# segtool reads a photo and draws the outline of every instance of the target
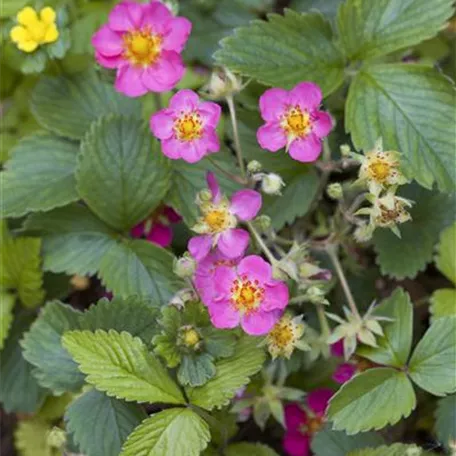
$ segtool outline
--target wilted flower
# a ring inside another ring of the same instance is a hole
[[[260,98],[260,108],[261,116],[266,122],[257,132],[257,139],[262,148],[275,152],[284,147],[294,159],[303,162],[312,162],[318,158],[322,150],[321,139],[328,135],[333,127],[333,120],[329,114],[318,109],[322,100],[322,92],[316,84],[309,82],[301,82],[290,91],[278,88],[268,89]]]
[[[213,70],[209,83],[203,88],[203,92],[205,92],[209,98],[216,100],[221,99],[232,96],[241,91],[242,87],[242,83],[240,79],[236,76],[227,68]]]
[[[201,101],[197,94],[191,90],[185,89],[177,92],[170,100],[169,107],[161,110],[152,115],[150,121],[150,127],[154,135],[161,140],[163,153],[169,158],[174,159],[181,158],[190,163],[195,163],[211,153],[217,152],[220,148],[219,140],[216,132],[216,128],[220,118],[221,112],[220,106],[212,102]]]
[[[300,340],[304,333],[305,327],[302,321],[302,316],[298,316],[293,318],[286,313],[274,326],[267,336],[266,340],[267,348],[273,359],[277,358],[279,356],[283,356],[289,359],[295,348],[306,349],[311,349],[308,345],[304,343]]]
[[[143,95],[149,91],[156,92],[164,92],[172,89],[184,75],[185,68],[180,54],[187,41],[192,27],[190,21],[182,17],[174,17],[167,7],[158,1],[151,1],[148,5],[128,0],[124,0],[115,6],[110,13],[108,24],[101,27],[92,37],[92,44],[95,49],[95,57],[99,64],[106,68],[117,69],[117,75],[115,85],[116,89],[128,96],[134,97]]]
[[[269,173],[265,174],[261,181],[261,188],[264,193],[271,195],[281,195],[281,189],[286,185],[280,176],[274,173]]]
[[[214,173],[207,173],[207,181],[210,192],[209,199],[200,198],[199,204],[202,214],[197,223],[192,229],[201,236],[193,237],[189,242],[188,248],[193,257],[198,261],[202,260],[210,251],[212,247],[218,246],[219,250],[226,256],[230,258],[240,257],[246,250],[249,240],[249,235],[247,231],[236,228],[238,221],[247,221],[252,219],[257,215],[262,203],[261,194],[251,189],[240,190],[233,194],[230,201],[222,194]]]

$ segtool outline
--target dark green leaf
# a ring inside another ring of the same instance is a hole
[[[181,385],[194,387],[203,385],[216,374],[216,370],[212,356],[206,353],[193,355],[183,355],[178,371],[178,380]]]
[[[435,414],[436,421],[435,426],[435,431],[440,442],[450,451],[450,444],[456,440],[456,394],[453,394],[439,400]]]

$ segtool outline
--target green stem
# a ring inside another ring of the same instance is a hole
[[[225,97],[226,98],[230,114],[231,121],[232,125],[235,145],[235,149],[237,158],[241,172],[241,175],[244,180],[246,180],[246,173],[245,164],[243,159],[243,155],[240,141],[238,128],[234,100],[232,96]]]
[[[246,222],[247,225],[250,231],[254,237],[256,241],[261,248],[268,259],[273,266],[278,262],[263,240],[251,222]]]
[[[248,184],[247,180],[233,174],[229,172],[223,168],[209,155],[208,154],[207,158],[217,170],[218,170],[224,175],[233,181],[242,185],[246,185]]]
[[[325,307],[321,304],[317,304],[316,306],[317,310],[317,313],[320,325],[322,335],[326,338],[328,337],[331,331],[328,322],[324,308]]]
[[[158,111],[162,109],[163,107],[161,94],[159,93],[154,92],[153,94],[154,98],[155,108],[156,106],[156,111]]]

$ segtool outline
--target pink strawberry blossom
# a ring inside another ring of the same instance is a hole
[[[110,13],[108,23],[100,28],[92,37],[96,60],[103,67],[117,70],[115,86],[118,91],[130,97],[135,97],[143,95],[150,91],[155,92],[164,92],[172,89],[184,75],[185,68],[180,54],[188,39],[192,26],[190,21],[182,17],[174,17],[165,5],[158,1],[143,4],[129,0],[124,0],[114,7]]]
[[[329,401],[333,394],[332,390],[326,389],[318,389],[308,394],[305,406],[305,410],[296,403],[285,406],[285,415],[286,431],[283,441],[283,446],[286,453],[291,456],[309,456],[311,441],[314,434],[320,430],[324,423],[324,416]]]
[[[233,194],[230,201],[222,194],[215,175],[209,171],[207,175],[207,181],[210,192],[210,199],[199,202],[200,210],[202,214],[197,223],[192,229],[200,235],[192,238],[189,242],[188,248],[192,256],[199,262],[207,256],[212,248],[217,246],[221,253],[231,259],[241,257],[247,248],[249,241],[249,233],[243,229],[236,228],[239,221],[248,221],[254,218],[259,212],[262,202],[261,195],[256,191],[249,189],[240,190]]]
[[[258,141],[262,148],[274,152],[285,147],[293,159],[302,162],[314,162],[319,156],[322,149],[321,139],[327,136],[333,127],[333,120],[329,114],[319,109],[322,99],[321,89],[316,84],[309,82],[302,82],[289,91],[279,88],[267,89],[260,98],[259,104],[261,115],[266,123],[258,129],[257,134]]]
[[[289,295],[287,284],[272,278],[272,266],[259,256],[251,255],[242,259],[236,267],[220,266],[215,270],[212,294],[205,296],[205,303],[208,308],[212,324],[218,328],[233,328],[240,325],[246,333],[253,335],[262,335],[268,333],[281,316],[288,303]]]
[[[191,90],[185,89],[177,92],[171,99],[168,108],[159,111],[151,116],[150,127],[154,135],[161,140],[163,154],[172,159],[182,159],[190,163],[194,163],[200,160],[206,155],[217,152],[220,148],[219,140],[216,132],[216,128],[221,114],[221,108],[217,103],[201,101],[198,95]]]

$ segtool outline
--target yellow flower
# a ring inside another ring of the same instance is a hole
[[[300,340],[304,332],[304,325],[302,322],[302,316],[292,318],[286,313],[274,326],[267,336],[266,341],[269,352],[274,360],[279,356],[284,356],[289,359],[295,348],[305,349],[309,348],[303,343],[302,345]]]
[[[24,7],[17,15],[17,21],[19,25],[14,26],[10,32],[10,37],[13,42],[17,44],[18,48],[22,51],[30,53],[36,50],[40,45],[55,42],[59,37],[59,32],[56,25],[56,12],[50,7],[46,7],[41,10],[38,17],[37,11],[30,7]]]

